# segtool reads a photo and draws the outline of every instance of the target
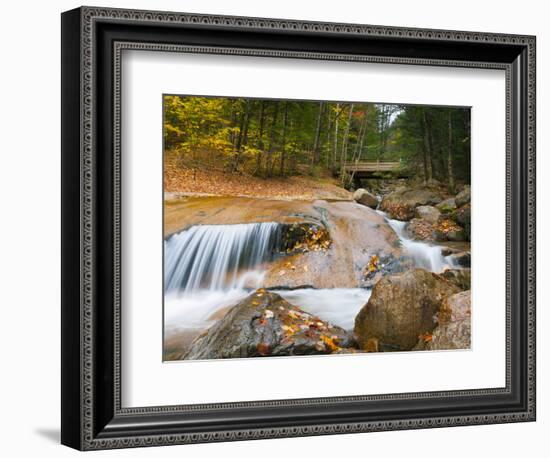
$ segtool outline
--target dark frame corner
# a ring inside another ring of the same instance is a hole
[[[528,36],[344,24],[82,7],[62,14],[62,430],[61,442],[81,450],[405,429],[527,421],[535,421],[535,37]],[[117,128],[119,124],[120,54],[123,49],[138,49],[345,60],[504,69],[507,81],[507,298],[508,382],[506,388],[448,392],[270,401],[233,404],[123,409],[120,404],[119,301],[119,141]]]

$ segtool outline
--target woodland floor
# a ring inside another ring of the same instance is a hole
[[[167,160],[165,164],[164,177],[164,184],[165,198],[177,197],[181,195],[207,194],[214,195],[258,197],[277,199],[291,199],[308,200],[317,199],[340,200],[351,200],[351,193],[339,186],[338,180],[328,176],[319,178],[304,175],[288,177],[280,177],[264,178],[242,173],[242,174],[202,168],[191,168],[178,166],[172,161]]]

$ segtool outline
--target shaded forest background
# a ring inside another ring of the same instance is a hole
[[[470,183],[470,110],[466,108],[339,102],[180,96],[164,96],[164,152],[180,167],[187,169],[208,169],[265,178],[307,175],[314,177],[338,176],[343,187],[353,187],[352,180],[340,173],[341,165],[363,161],[400,161],[402,172],[413,178],[427,182],[435,180],[445,183],[452,191],[458,183]]]

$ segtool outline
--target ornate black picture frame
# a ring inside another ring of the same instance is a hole
[[[62,14],[62,444],[83,450],[376,431],[528,421],[535,421],[535,37],[528,36],[327,23],[82,7]],[[120,298],[120,56],[123,49],[337,60],[475,68],[494,68],[506,71],[507,148],[506,281],[506,381],[505,388],[290,400],[130,408],[121,407]]]

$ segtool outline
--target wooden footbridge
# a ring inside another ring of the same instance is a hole
[[[360,179],[373,178],[378,176],[382,173],[392,173],[401,176],[404,172],[401,161],[356,161],[343,164],[340,170],[340,175],[346,175],[355,179]]]

